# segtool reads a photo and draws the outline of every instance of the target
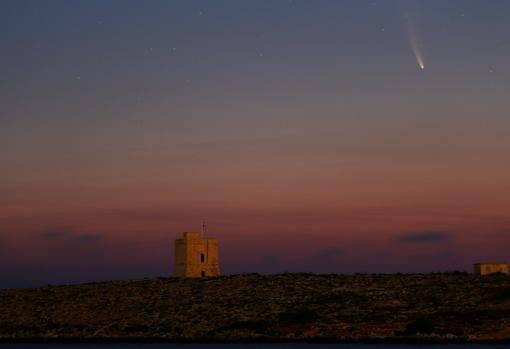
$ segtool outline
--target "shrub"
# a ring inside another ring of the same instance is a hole
[[[510,300],[510,287],[499,287],[501,288],[497,288],[492,295],[491,300],[500,301]]]
[[[435,332],[437,332],[437,326],[434,320],[429,318],[418,318],[413,321],[409,323],[404,331],[404,334],[406,335],[417,334],[415,333],[429,334]]]
[[[300,306],[300,307],[283,312],[280,316],[279,320],[284,323],[297,323],[301,324],[313,322],[318,318],[317,314],[312,310],[305,306]]]
[[[243,329],[255,332],[255,333],[266,334],[271,331],[275,324],[271,320],[261,319],[249,319],[251,320],[239,321],[235,321],[222,327],[220,331],[238,330]]]

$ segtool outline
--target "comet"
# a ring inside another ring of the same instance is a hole
[[[408,33],[411,46],[413,52],[416,60],[417,64],[421,70],[425,69],[424,57],[422,52],[420,43],[417,38],[413,29],[409,24],[408,26]]]
[[[425,61],[424,57],[421,43],[412,23],[409,16],[404,13],[408,11],[403,11],[406,30],[410,45],[416,60],[417,65],[421,70],[425,70]]]

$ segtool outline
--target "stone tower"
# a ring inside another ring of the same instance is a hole
[[[183,232],[183,238],[175,239],[174,275],[177,277],[207,277],[220,275],[218,255],[218,243],[216,239],[212,238],[203,238],[201,234],[197,232]]]

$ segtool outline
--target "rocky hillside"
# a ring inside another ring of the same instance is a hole
[[[479,277],[458,273],[453,274],[403,275],[335,275],[287,274],[268,276],[253,274],[194,280],[167,278],[87,284],[67,286],[49,286],[33,289],[0,290],[0,340],[87,339],[202,340],[359,340],[363,341],[380,340],[397,341],[426,340],[493,341],[510,339],[510,278],[506,276]]]

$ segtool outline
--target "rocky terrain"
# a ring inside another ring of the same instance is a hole
[[[336,275],[286,274],[267,276],[253,274],[201,279],[164,278],[61,286],[48,286],[32,289],[0,290],[0,340],[157,340],[180,341],[185,340],[222,341],[257,340],[361,341],[510,341],[510,276],[478,277],[461,273],[446,274],[386,275]]]

